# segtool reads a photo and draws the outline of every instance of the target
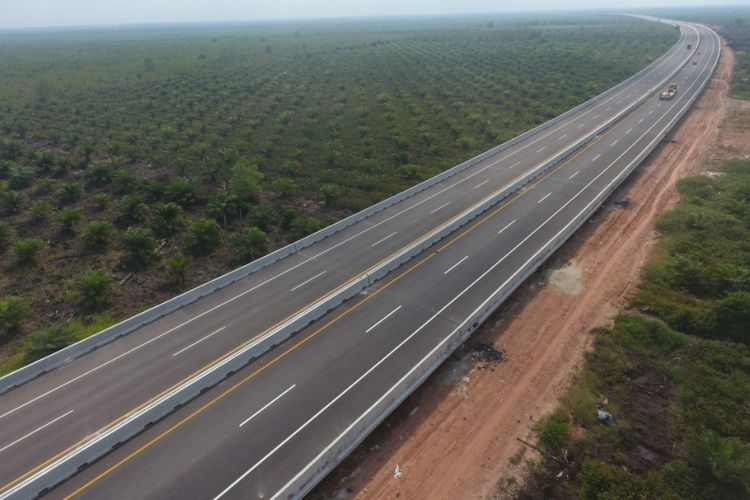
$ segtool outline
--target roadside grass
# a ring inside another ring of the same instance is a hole
[[[109,314],[103,313],[95,316],[86,321],[76,319],[66,323],[49,327],[14,343],[10,345],[8,356],[0,362],[0,377],[7,374],[46,355],[99,332],[117,323]]]

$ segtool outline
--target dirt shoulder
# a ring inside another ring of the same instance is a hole
[[[747,126],[748,103],[731,101],[727,96],[734,58],[730,50],[724,46],[721,63],[710,86],[680,125],[611,198],[606,206],[554,256],[550,263],[522,286],[510,301],[491,317],[468,343],[485,342],[506,353],[506,360],[491,364],[472,356],[471,346],[462,347],[311,494],[311,498],[476,498],[499,497],[498,479],[506,480],[521,470],[515,465],[524,447],[516,438],[528,439],[536,419],[554,408],[591,343],[591,328],[607,323],[638,283],[641,270],[655,241],[654,224],[657,216],[677,202],[676,183],[679,178],[699,172],[706,161],[746,156],[748,150],[740,146],[750,144],[750,130]],[[397,464],[402,474],[397,480],[393,475]]]

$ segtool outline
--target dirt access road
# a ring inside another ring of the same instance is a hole
[[[659,214],[674,205],[678,197],[674,186],[679,178],[701,172],[707,160],[746,156],[742,145],[750,145],[750,130],[742,128],[742,115],[750,115],[750,108],[729,100],[727,96],[733,61],[732,52],[725,46],[720,65],[710,86],[679,126],[612,197],[604,208],[556,254],[546,267],[526,282],[494,316],[348,458],[311,494],[311,498],[487,498],[507,496],[502,485],[521,471],[516,463],[525,448],[516,438],[531,439],[531,430],[537,418],[554,408],[591,344],[591,328],[606,323],[626,302],[655,241],[654,222]],[[472,355],[472,347],[477,340],[492,345],[507,356],[502,362],[487,362]],[[393,477],[397,465],[402,475]]]

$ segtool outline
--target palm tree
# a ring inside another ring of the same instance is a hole
[[[173,202],[158,205],[156,209],[156,232],[161,236],[173,236],[182,227],[183,223],[184,212],[181,206]]]
[[[218,193],[210,198],[207,204],[208,212],[214,217],[223,219],[224,226],[227,226],[229,218],[235,215],[237,212],[240,200],[236,195],[225,193]]]
[[[249,262],[267,253],[269,248],[269,241],[267,235],[261,230],[256,227],[252,227],[244,230],[235,235],[233,242],[234,247],[242,260],[245,262]]]

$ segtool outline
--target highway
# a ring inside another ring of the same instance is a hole
[[[678,96],[666,102],[653,95],[610,128],[534,182],[391,273],[357,297],[336,308],[266,354],[47,493],[53,499],[73,494],[89,498],[241,498],[298,495],[311,487],[341,457],[335,457],[321,468],[321,458],[352,440],[351,432],[362,423],[377,424],[376,407],[391,398],[395,405],[404,394],[395,394],[435,352],[450,347],[455,335],[489,298],[513,289],[565,230],[579,223],[583,213],[603,202],[602,193],[620,182],[639,157],[710,79],[720,48],[717,36],[702,26],[682,24],[682,39],[654,66],[628,84],[543,131],[438,184],[180,310],[0,396],[0,498],[28,495],[25,489],[62,456],[73,452],[160,395],[276,326],[486,198],[570,146],[612,118],[677,69]]]

